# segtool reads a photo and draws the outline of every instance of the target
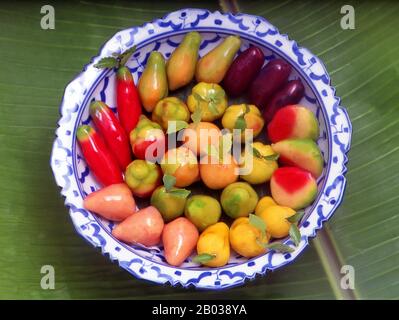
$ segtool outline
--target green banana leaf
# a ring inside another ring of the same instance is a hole
[[[40,28],[42,2],[1,2],[0,8],[0,127],[0,299],[132,298],[137,299],[172,298],[210,299],[214,298],[289,299],[310,299],[399,298],[399,117],[399,4],[392,1],[350,1],[355,10],[355,30],[342,30],[340,25],[342,1],[150,1],[48,1],[55,9],[55,30],[44,30]],[[337,91],[352,120],[353,134],[347,177],[348,182],[344,200],[334,216],[295,263],[247,283],[241,287],[221,292],[201,291],[156,285],[136,279],[103,256],[76,234],[48,164],[58,116],[58,108],[66,85],[98,51],[99,47],[118,30],[143,23],[182,7],[200,7],[212,10],[237,11],[261,15],[324,61]],[[42,265],[52,265],[55,269],[55,290],[43,290],[40,285]],[[342,265],[352,265],[355,271],[355,290],[343,290],[340,285]]]

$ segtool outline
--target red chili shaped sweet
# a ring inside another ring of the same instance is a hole
[[[87,125],[83,125],[78,128],[76,135],[85,159],[90,169],[96,178],[102,185],[107,186],[109,185],[123,182],[123,177],[122,172],[117,162],[107,148],[105,143],[97,132],[91,127]]]
[[[117,87],[117,110],[119,119],[127,135],[136,127],[137,123],[142,112],[141,105],[138,92],[136,87],[131,73],[129,69],[125,66],[121,66],[118,70],[116,75]]]
[[[123,172],[125,170],[127,165],[132,161],[131,157],[130,148],[130,143],[128,138],[123,128],[112,111],[104,102],[98,101],[93,101],[90,106],[90,114],[96,127],[104,139],[106,144],[108,148],[113,154]]]
[[[135,127],[142,112],[141,105],[138,92],[133,79],[131,72],[125,65],[135,50],[135,46],[119,54],[115,54],[111,57],[102,58],[98,63],[93,66],[100,69],[106,68],[111,69],[118,68],[116,75],[116,85],[117,111],[119,120],[127,135],[128,136]]]

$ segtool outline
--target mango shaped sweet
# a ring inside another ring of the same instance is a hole
[[[295,166],[303,169],[308,171],[313,174],[314,177],[317,178],[322,174],[323,168],[324,163],[322,155],[317,145],[313,140],[309,139],[286,139],[271,145],[273,150],[280,155],[279,160],[282,164],[290,166]]]
[[[278,167],[277,161],[276,160],[275,153],[271,147],[260,142],[255,142],[251,144],[252,152],[247,152],[243,151],[242,156],[241,154],[242,160],[240,166],[243,170],[240,176],[241,178],[249,183],[254,184],[258,184],[263,183],[269,181],[273,173]]]
[[[230,255],[229,232],[229,228],[224,222],[219,222],[208,227],[202,232],[198,240],[197,247],[197,251],[198,255],[203,254],[208,254],[214,257],[210,260],[202,264],[211,267],[219,267],[224,266],[228,262]]]
[[[203,195],[194,195],[189,198],[186,203],[185,208],[185,216],[201,231],[209,226],[214,224],[218,222],[220,218],[221,214],[221,207],[218,201],[211,196]]]
[[[199,235],[196,227],[187,219],[183,217],[181,217],[165,225],[162,235],[162,239],[164,247],[165,258],[169,264],[175,266],[179,266],[183,263],[185,259],[189,257],[193,251],[197,243]]]
[[[224,114],[222,119],[222,123],[223,127],[230,130],[236,129],[241,131],[241,140],[244,141],[245,135],[245,129],[252,130],[253,137],[258,136],[262,129],[264,125],[264,121],[258,108],[254,105],[241,104],[239,105],[232,105],[227,108]]]
[[[261,231],[256,227],[249,223],[249,217],[240,217],[234,221],[230,228],[229,236],[230,242],[232,249],[242,256],[248,258],[257,256],[266,252],[266,249],[259,243],[263,243],[267,244],[270,238],[270,235],[266,233],[264,237]]]
[[[272,238],[282,238],[288,236],[291,224],[287,219],[296,213],[292,208],[287,207],[275,205],[271,205],[262,210],[258,215],[258,216],[262,218],[266,225],[266,231],[270,234]]]
[[[274,205],[278,205],[277,204],[270,196],[264,196],[259,200],[255,209],[255,214],[258,215],[265,209],[270,206]]]
[[[227,186],[223,191],[221,195],[221,204],[225,213],[230,217],[234,219],[247,216],[255,210],[256,205],[258,201],[258,196],[255,190],[248,183],[244,182],[236,182]]]
[[[192,87],[192,93],[188,96],[187,101],[187,105],[190,111],[190,112],[194,113],[198,107],[200,108],[202,121],[213,121],[220,118],[226,110],[227,104],[227,97],[223,88],[219,85],[214,83],[209,83],[201,82]]]
[[[312,111],[300,105],[291,105],[282,108],[275,114],[272,120],[267,127],[269,139],[274,143],[285,139],[294,138],[306,138],[316,140],[319,136],[319,128],[317,120]]]
[[[311,173],[302,169],[294,167],[283,167],[276,170],[271,178],[270,187],[272,196],[276,203],[282,206],[285,206],[297,210],[304,208],[313,202],[317,194],[317,184]]]
[[[152,194],[150,202],[152,206],[156,207],[160,212],[165,222],[168,222],[180,216],[184,213],[184,209],[185,207],[187,194],[182,194],[175,192],[168,192],[164,186],[161,186],[154,190]],[[174,188],[170,191],[174,191],[177,189]]]
[[[119,240],[131,244],[139,243],[145,246],[152,246],[157,245],[160,241],[164,223],[161,215],[155,207],[150,206],[140,210],[123,221],[112,230],[112,235]]]
[[[155,188],[160,185],[161,180],[162,172],[160,168],[157,164],[137,159],[132,162],[126,169],[125,175],[125,179],[127,184],[135,195],[139,197],[147,197],[151,195]]]
[[[197,64],[196,71],[195,75],[197,82],[218,83],[221,82],[228,70],[233,61],[235,55],[240,48],[241,42],[239,36],[229,36],[224,39],[224,41],[217,46],[200,59]]]
[[[170,58],[167,62],[166,66],[166,70],[168,79],[169,90],[173,91],[186,85],[189,84],[194,77],[196,65],[197,64],[199,47],[201,42],[201,35],[197,32],[193,31],[186,34],[179,46],[174,50]]]
[[[193,152],[189,149],[183,146],[168,150],[161,161],[161,167],[164,174],[172,175],[176,178],[175,187],[185,187],[190,185],[199,179],[199,168],[197,158]]]
[[[119,184],[113,184],[91,193],[84,199],[83,204],[84,208],[96,213],[105,218],[112,221],[121,221],[133,214],[136,210],[136,205],[131,191],[125,183],[121,183]]]
[[[144,107],[147,112],[152,112],[156,105],[162,98],[167,97],[168,93],[168,86],[164,59],[161,53],[156,51],[152,51],[150,55],[147,62],[146,66],[139,80],[138,85],[138,89],[141,101]]]
[[[186,105],[183,101],[176,97],[168,97],[161,100],[156,104],[155,108],[152,113],[152,120],[160,124],[164,130],[168,130],[168,121],[183,121],[188,122],[190,118],[190,112]]]

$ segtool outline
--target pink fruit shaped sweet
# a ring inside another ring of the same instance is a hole
[[[130,244],[138,243],[147,246],[153,246],[159,244],[164,225],[162,217],[159,211],[154,206],[150,206],[140,210],[129,217],[122,222],[113,229],[112,234],[117,239]]]
[[[275,170],[270,183],[271,192],[273,199],[280,205],[289,207],[295,210],[304,208],[313,202],[317,194],[317,185],[315,180],[311,173],[299,168],[293,167],[283,167]]]
[[[178,266],[182,264],[186,258],[190,256],[196,246],[199,236],[198,231],[196,227],[191,221],[184,217],[180,217],[165,225],[162,236],[162,239],[164,246],[165,257],[168,263],[174,266]]]
[[[119,184],[113,184],[91,193],[84,200],[83,205],[85,209],[92,211],[109,220],[116,221],[121,221],[130,216],[136,211],[136,204],[131,191],[125,183],[121,183]]]

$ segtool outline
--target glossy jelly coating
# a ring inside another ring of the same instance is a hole
[[[115,227],[112,232],[113,236],[122,241],[133,244],[138,243],[147,246],[152,246],[156,245],[160,242],[161,236],[164,226],[164,222],[161,215],[157,209],[153,206],[149,206],[142,209],[130,216]]]
[[[177,266],[181,265],[184,261],[184,260],[190,256],[196,246],[199,236],[198,231],[194,224],[190,222],[187,218],[180,217],[165,225],[162,236],[163,245],[164,245],[165,258],[170,265]]]
[[[291,105],[282,108],[277,112],[267,127],[267,133],[270,140],[274,143],[285,139],[294,138],[306,138],[316,140],[319,136],[319,126],[316,118],[312,111],[300,105]]]
[[[265,107],[271,98],[274,93],[278,90],[286,83],[291,72],[291,66],[285,61],[281,59],[274,59],[267,64],[260,72],[253,82],[250,88],[249,92],[249,96],[251,103],[255,104],[257,107],[261,108]]]
[[[223,87],[231,97],[236,97],[242,95],[248,88],[259,72],[264,62],[264,54],[260,48],[254,46],[250,46],[250,47],[238,55],[231,65],[224,78],[222,84]]]
[[[272,198],[274,199],[277,204],[297,210],[304,208],[313,202],[317,194],[317,184],[311,173],[302,169],[294,167],[282,167],[275,171],[271,179],[270,186]]]
[[[293,80],[289,81],[278,91],[274,94],[270,102],[266,106],[263,114],[265,122],[268,123],[271,121],[275,114],[280,108],[290,105],[297,104],[301,100],[304,95],[305,90],[301,80],[297,79],[298,80]]]
[[[309,139],[286,139],[271,145],[273,150],[280,155],[279,162],[284,165],[295,166],[303,169],[309,171],[316,179],[320,176],[323,170],[324,161],[321,152],[317,145],[313,140]]]

